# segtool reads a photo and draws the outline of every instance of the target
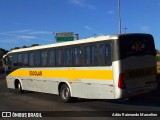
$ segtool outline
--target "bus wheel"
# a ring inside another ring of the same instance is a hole
[[[60,96],[62,100],[62,101],[67,102],[71,102],[72,99],[71,96],[70,90],[68,86],[69,85],[63,84],[60,89]]]
[[[22,86],[20,82],[18,82],[17,86],[16,90],[17,88],[17,92],[21,93],[25,92],[22,90]]]

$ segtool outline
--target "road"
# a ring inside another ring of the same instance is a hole
[[[94,100],[78,99],[76,102],[72,103],[65,103],[61,102],[59,96],[57,95],[46,94],[42,93],[32,92],[27,91],[23,94],[17,93],[13,90],[8,89],[6,84],[5,77],[4,75],[0,75],[0,111],[33,111],[47,111],[45,112],[53,111],[57,112],[58,111],[62,111],[62,113],[67,111],[110,111],[114,112],[119,111],[119,112],[128,111],[151,111],[155,112],[156,111],[160,111],[160,89],[157,89],[157,90],[138,97],[133,99],[117,100]],[[71,118],[66,117],[68,118],[66,119],[73,119],[73,117]],[[64,118],[63,113],[62,115]]]

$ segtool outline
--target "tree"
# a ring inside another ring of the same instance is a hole
[[[3,55],[4,55],[9,51],[2,48],[0,48],[0,67],[2,67],[2,59]]]
[[[0,58],[4,57],[2,56],[5,55],[8,51],[2,48],[0,48]]]
[[[38,44],[32,44],[31,47],[38,46],[40,45]]]
[[[31,46],[25,46],[25,45],[21,47],[15,47],[10,49],[10,50],[14,50],[24,48],[34,47],[35,46],[39,46],[39,44],[31,44]]]
[[[156,54],[159,54],[160,52],[157,48],[156,50]]]
[[[12,50],[20,49],[20,47],[15,47],[13,48],[9,49]]]

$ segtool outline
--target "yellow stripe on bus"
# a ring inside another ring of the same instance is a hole
[[[90,79],[109,80],[113,80],[113,74],[112,70],[77,70],[73,69],[63,70],[25,70],[19,69],[21,70],[16,70],[8,75],[10,76],[19,77],[17,76],[26,77],[36,77],[53,78],[68,78],[69,80],[82,79]]]

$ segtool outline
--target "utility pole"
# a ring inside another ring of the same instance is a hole
[[[121,34],[121,21],[120,8],[120,0],[118,0],[118,22],[119,30],[119,34]]]

